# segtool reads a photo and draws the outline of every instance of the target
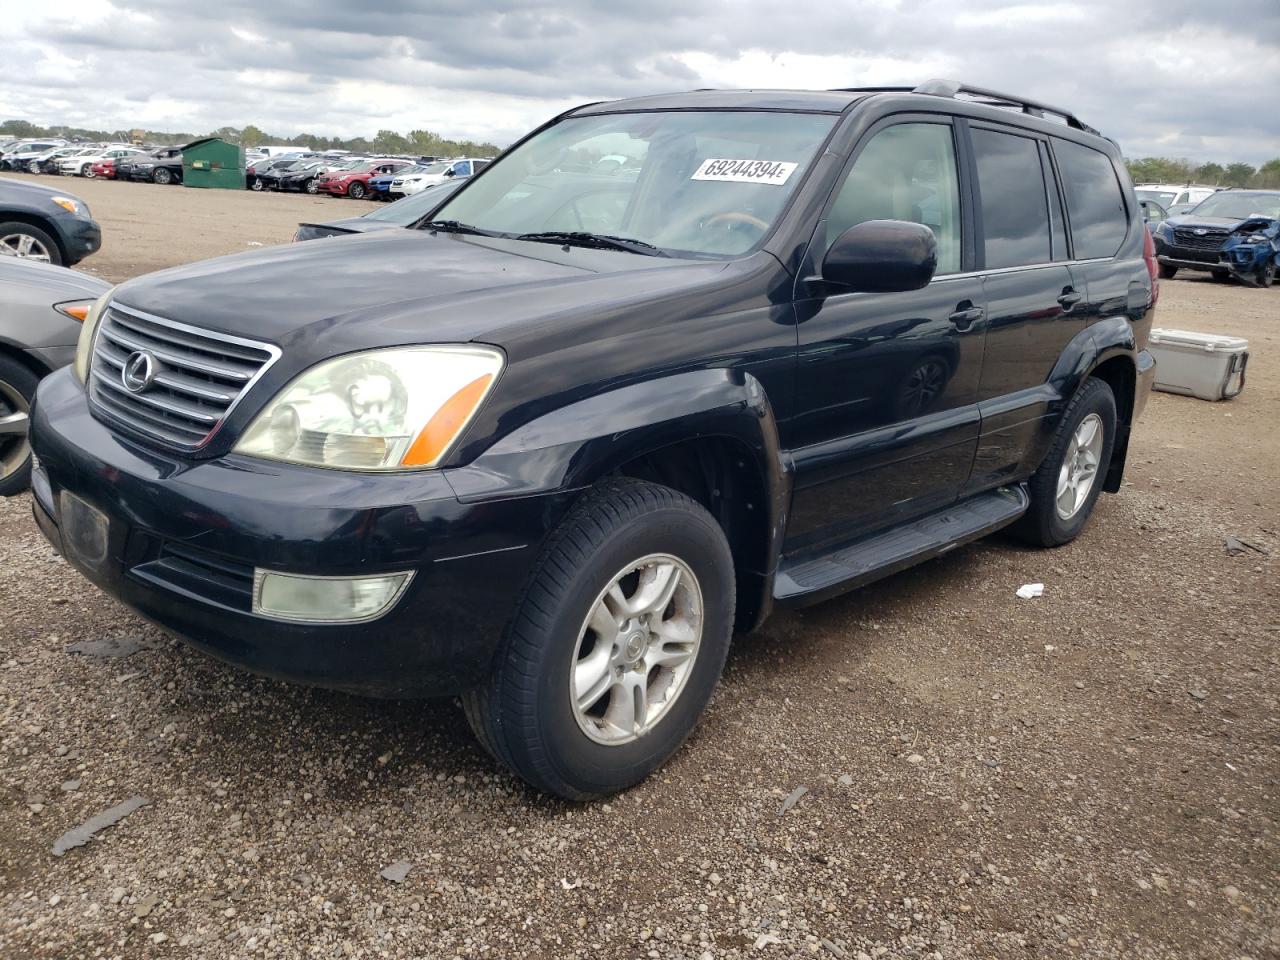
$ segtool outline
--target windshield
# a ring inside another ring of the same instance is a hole
[[[1280,193],[1253,194],[1230,191],[1223,191],[1214,194],[1204,200],[1190,212],[1196,216],[1214,217],[1232,219],[1242,219],[1257,215],[1272,218],[1280,218]]]
[[[828,115],[735,111],[682,111],[616,114],[571,118],[546,129],[510,152],[440,210],[436,216],[508,236],[552,232],[592,233],[638,240],[676,256],[737,256],[752,250],[769,231],[836,120]]]
[[[1172,203],[1177,195],[1176,191],[1168,191],[1149,189],[1137,189],[1136,193],[1139,200],[1147,200],[1154,201],[1166,207]]]

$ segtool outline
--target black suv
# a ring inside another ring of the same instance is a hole
[[[811,604],[1008,526],[1042,547],[1066,543],[1081,531],[1100,491],[1119,489],[1131,431],[1154,377],[1146,342],[1157,292],[1153,248],[1117,147],[1070,115],[1027,101],[936,80],[911,90],[697,92],[581,106],[534,130],[413,228],[331,239],[213,260],[129,281],[102,299],[86,322],[76,364],[42,383],[33,417],[35,517],[45,533],[93,583],[206,652],[266,674],[377,696],[460,694],[477,737],[492,754],[538,788],[577,799],[634,785],[668,758],[694,726],[718,679],[733,632],[755,629],[776,605]],[[601,143],[617,161],[599,170]]]

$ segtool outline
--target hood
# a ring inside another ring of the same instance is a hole
[[[84,206],[84,202],[65,191],[46,187],[39,184],[21,181],[8,178],[0,178],[0,196],[11,198],[15,201],[42,202],[53,196],[71,196]]]
[[[111,288],[111,284],[97,277],[64,267],[45,264],[23,259],[5,257],[0,260],[0,289],[4,289],[6,302],[36,298],[47,305],[71,300],[95,299]]]
[[[680,260],[511,240],[430,233],[421,230],[390,229],[314,242],[296,243],[187,265],[144,276],[120,286],[115,297],[123,304],[165,318],[239,336],[275,342],[297,358],[320,358],[359,349],[410,343],[482,341],[501,344],[504,336],[576,310],[594,315],[621,302],[649,303],[655,292],[678,293],[715,280],[727,266],[724,262]]]

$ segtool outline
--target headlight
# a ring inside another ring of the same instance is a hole
[[[72,214],[77,214],[80,209],[80,204],[73,198],[62,196],[53,196],[48,199],[55,204],[61,207]]]
[[[78,340],[73,367],[76,376],[82,384],[87,382],[95,333],[113,291],[109,290],[94,303],[83,322]]]
[[[495,348],[445,345],[383,349],[344,356],[318,364],[291,382],[260,412],[234,448],[238,453],[300,464],[343,469],[382,471],[436,466],[474,417],[502,370],[504,358]]]

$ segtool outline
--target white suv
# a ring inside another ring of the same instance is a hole
[[[427,188],[454,178],[465,178],[473,175],[491,162],[491,158],[461,158],[448,161],[442,161],[428,165],[424,170],[393,180],[388,193],[394,194],[413,195]]]

